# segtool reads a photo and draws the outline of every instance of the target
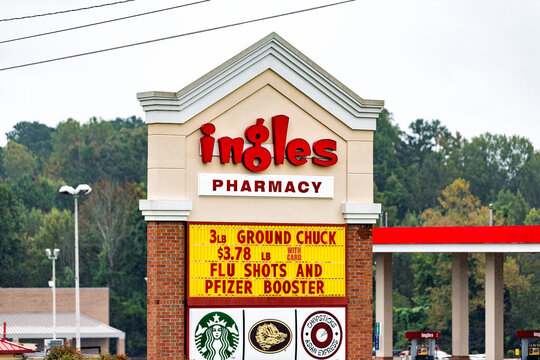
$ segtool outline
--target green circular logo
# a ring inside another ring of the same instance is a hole
[[[203,317],[198,324],[195,333],[195,344],[200,354],[207,360],[225,360],[230,358],[237,348],[239,340],[239,333],[237,325],[231,317],[225,313],[221,312],[211,312]]]

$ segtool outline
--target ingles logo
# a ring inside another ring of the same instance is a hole
[[[222,164],[229,163],[231,159],[234,164],[242,162],[245,167],[254,172],[260,172],[266,170],[270,165],[273,157],[276,165],[283,164],[285,157],[292,165],[299,166],[305,164],[310,156],[313,163],[320,166],[331,166],[337,163],[338,158],[336,154],[337,144],[335,140],[329,139],[323,139],[316,141],[311,146],[305,139],[299,138],[293,139],[287,142],[287,134],[289,118],[283,114],[272,117],[273,149],[273,154],[262,144],[269,139],[269,130],[264,125],[264,119],[257,119],[256,124],[245,128],[245,138],[254,145],[244,149],[244,138],[239,138],[222,137],[218,139],[219,156]],[[205,164],[211,162],[215,143],[215,138],[211,136],[215,131],[215,125],[208,123],[201,126],[201,132],[205,135],[200,139],[202,160]]]
[[[251,345],[260,352],[270,354],[282,351],[288,347],[291,342],[291,330],[286,324],[278,320],[263,320],[253,325],[249,332],[249,340]]]

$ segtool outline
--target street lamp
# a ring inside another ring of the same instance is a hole
[[[62,186],[59,190],[60,193],[64,195],[73,196],[74,200],[75,233],[75,294],[76,316],[76,347],[79,351],[81,347],[80,340],[80,311],[79,288],[79,272],[78,229],[78,201],[79,194],[88,195],[92,190],[90,186],[86,184],[80,184],[75,189],[70,186]]]
[[[53,299],[53,339],[56,339],[56,305],[55,284],[55,262],[60,251],[59,249],[54,249],[52,253],[51,254],[51,250],[47,248],[46,250],[46,254],[48,257],[48,259],[52,260],[52,280],[53,281],[49,282],[49,286],[52,287]]]

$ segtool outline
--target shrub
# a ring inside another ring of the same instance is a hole
[[[72,347],[67,344],[65,344],[59,347],[54,347],[50,349],[44,360],[81,360],[85,359],[83,355],[76,348]]]
[[[55,347],[51,349],[47,355],[44,360],[131,360],[128,356],[124,354],[113,354],[115,355],[107,354],[101,354],[97,357],[87,357],[83,355],[79,350],[66,344],[65,344],[60,347]]]
[[[101,354],[99,358],[99,360],[130,360],[130,358],[125,354],[113,354],[115,355],[107,354]]]

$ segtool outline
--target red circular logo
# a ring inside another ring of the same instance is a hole
[[[303,325],[302,330],[302,344],[307,353],[314,358],[319,359],[326,359],[334,355],[339,349],[342,342],[343,335],[341,326],[337,318],[331,313],[323,311],[317,311],[308,316]]]

